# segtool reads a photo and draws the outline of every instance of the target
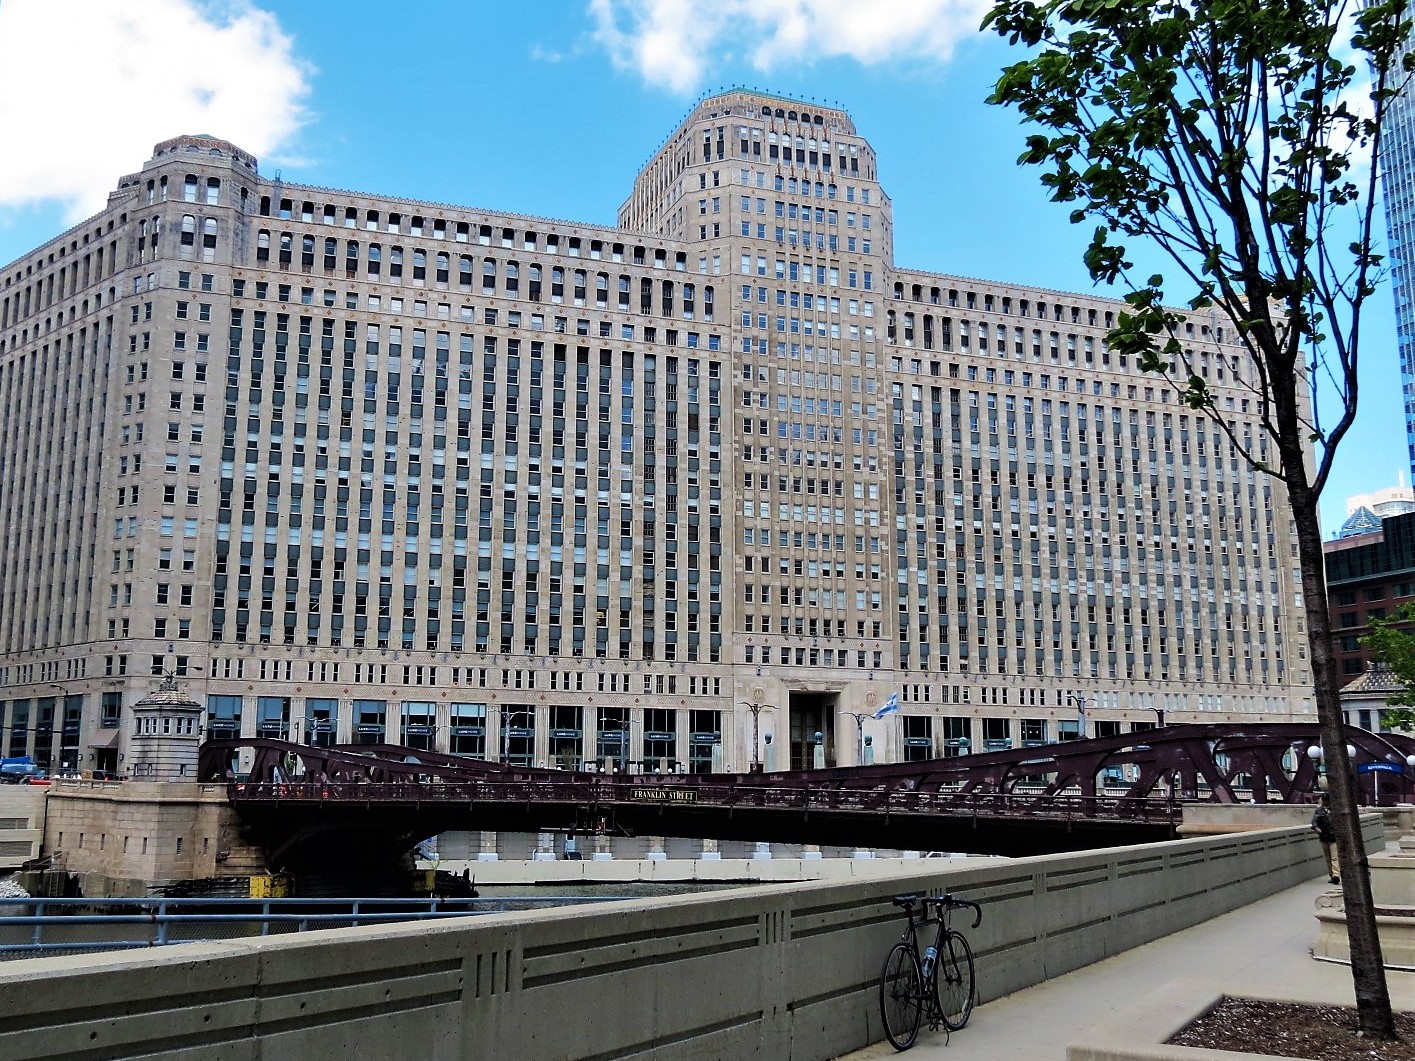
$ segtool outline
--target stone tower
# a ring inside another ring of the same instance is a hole
[[[159,687],[133,706],[132,764],[131,777],[146,781],[196,781],[198,750],[201,739],[201,705],[179,689],[175,678],[168,675]]]

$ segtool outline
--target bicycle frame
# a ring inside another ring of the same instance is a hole
[[[933,901],[932,897],[926,897],[916,920],[912,910],[909,911],[910,923],[906,934],[919,957],[926,995],[926,1000],[930,1007],[929,1017],[933,1024],[934,994],[928,990],[935,976],[938,956],[943,946],[947,929],[945,916],[942,910],[933,916],[929,916],[929,908]],[[930,925],[936,926],[932,944],[920,951],[919,947],[919,929],[925,929]]]
[[[974,910],[973,928],[981,922],[981,908],[975,903],[945,895],[912,895],[897,897],[893,903],[906,911],[906,923],[903,933],[886,958],[881,977],[880,1008],[887,1038],[898,1051],[913,1045],[921,1017],[926,1015],[932,1031],[942,1026],[951,1031],[961,1029],[967,1022],[974,1004],[974,959],[966,937],[950,925],[951,910],[962,906]],[[920,953],[920,935],[927,941],[927,925],[936,925],[931,943]],[[944,980],[941,994],[940,969]]]

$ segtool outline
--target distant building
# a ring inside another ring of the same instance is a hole
[[[1415,97],[1408,88],[1391,100],[1382,132],[1382,187],[1387,227],[1387,253],[1391,269],[1404,413],[1407,432],[1408,456],[1411,472],[1415,476]],[[1407,40],[1393,67],[1397,70],[1411,44]]]
[[[1348,538],[1380,531],[1382,519],[1369,508],[1363,506],[1350,513],[1337,534],[1339,538]]]
[[[1347,518],[1338,532],[1337,538],[1347,538],[1378,531],[1382,520],[1391,516],[1415,511],[1415,490],[1405,484],[1368,493],[1348,497],[1346,501]]]
[[[1390,516],[1415,511],[1415,490],[1403,484],[1370,493],[1350,496],[1346,501],[1347,519],[1339,532],[1338,537],[1347,537],[1379,529],[1380,521]]]
[[[1345,684],[1366,673],[1373,658],[1358,640],[1369,632],[1371,618],[1388,618],[1399,605],[1415,600],[1415,512],[1405,512],[1377,521],[1376,529],[1330,541],[1324,546],[1328,587],[1329,611],[1338,666]]]
[[[1341,701],[1347,724],[1374,732],[1381,731],[1380,716],[1391,696],[1408,691],[1384,662],[1372,661],[1367,670],[1346,684],[1341,691]]]
[[[177,136],[118,184],[102,212],[0,270],[0,737],[7,752],[101,769],[127,769],[135,705],[170,671],[205,709],[204,734],[397,743],[527,763],[625,762],[675,769],[746,768],[771,745],[781,768],[853,762],[867,735],[882,762],[1074,736],[1083,706],[1093,732],[1120,732],[1150,722],[1312,717],[1293,539],[1279,482],[1244,465],[1222,433],[1104,339],[1123,302],[896,266],[892,209],[872,149],[843,110],[735,89],[700,101],[638,174],[615,228],[285,183],[228,141]],[[1187,313],[1180,337],[1239,438],[1263,435],[1246,356],[1220,314]],[[986,217],[960,217],[959,238],[991,239]],[[900,712],[871,717],[896,692]]]

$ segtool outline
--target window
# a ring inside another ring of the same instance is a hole
[[[213,695],[208,697],[207,711],[208,717],[208,737],[215,739],[240,737],[242,710],[242,698],[238,696]]]
[[[933,746],[932,718],[927,716],[904,715],[903,720],[904,762],[926,761],[935,757]]]

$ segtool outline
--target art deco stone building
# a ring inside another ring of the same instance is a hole
[[[1104,343],[1116,301],[896,267],[891,209],[870,147],[843,111],[733,90],[701,101],[644,168],[613,229],[290,184],[261,175],[253,157],[224,141],[187,135],[161,143],[141,172],[122,178],[105,211],[0,270],[0,727],[4,751],[78,768],[124,769],[132,706],[172,670],[207,709],[208,733],[379,741],[570,765],[608,759],[695,770],[919,758],[1143,726],[1155,720],[1288,718],[1312,711],[1292,538],[1276,486],[1243,465],[1221,434]],[[1247,436],[1259,431],[1237,350],[1219,319],[1196,313],[1185,329],[1211,386]],[[879,721],[868,717],[897,691],[903,709]]]

